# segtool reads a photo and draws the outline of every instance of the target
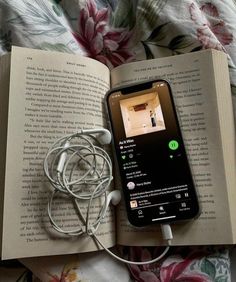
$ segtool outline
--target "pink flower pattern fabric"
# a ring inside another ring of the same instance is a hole
[[[75,38],[82,46],[85,50],[88,56],[98,60],[110,67],[114,67],[126,62],[130,61],[134,53],[129,49],[129,44],[131,40],[132,36],[132,32],[122,28],[113,28],[109,25],[108,21],[109,17],[109,12],[108,8],[105,8],[98,10],[94,1],[92,0],[88,0],[86,4],[85,8],[82,9],[80,14],[78,28],[78,32],[74,34]]]
[[[225,277],[217,273],[216,267],[214,265],[211,260],[211,252],[205,248],[186,249],[184,248],[175,248],[170,255],[160,261],[150,265],[144,265],[140,266],[134,265],[130,265],[129,268],[134,281],[141,282],[203,282],[220,281]],[[157,248],[151,249],[152,248],[131,247],[129,250],[129,258],[134,261],[141,258],[141,261],[145,261],[150,260],[157,256],[162,250],[161,248]],[[218,249],[220,255],[220,252],[223,259],[223,250]]]
[[[224,45],[229,45],[233,40],[233,34],[228,30],[224,21],[220,19],[220,15],[216,6],[211,3],[206,3],[199,7],[193,2],[190,6],[190,10],[191,18],[197,27],[197,36],[199,40],[205,49],[211,48],[223,51],[225,51]]]

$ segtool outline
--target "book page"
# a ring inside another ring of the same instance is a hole
[[[173,245],[215,244],[223,244],[232,243],[232,232],[230,220],[227,186],[222,147],[226,139],[233,137],[224,135],[224,128],[220,128],[220,124],[218,114],[218,105],[216,99],[216,87],[215,82],[212,55],[211,50],[152,60],[144,62],[137,62],[118,67],[112,71],[112,87],[158,78],[168,79],[171,85],[184,139],[192,170],[196,188],[199,195],[199,200],[201,209],[201,213],[198,219],[180,223],[172,224],[174,237],[173,241]],[[120,205],[118,226],[120,226],[118,242],[125,245],[157,245],[162,244],[159,226],[155,225],[145,228],[134,228],[127,222],[124,205]],[[219,53],[224,64],[220,64],[218,60],[216,64],[222,72],[228,73],[227,64],[227,59],[225,53]],[[231,94],[228,85],[221,94],[224,99],[231,100]],[[229,85],[229,78],[219,83]],[[230,117],[232,110],[229,106],[228,113]]]
[[[0,96],[0,131],[1,129],[0,154],[1,158],[0,159],[0,216],[0,250],[1,248],[2,236],[3,206],[4,191],[3,187],[4,187],[5,164],[6,149],[7,129],[8,104],[9,83],[10,71],[10,54],[0,57],[0,83],[1,87]]]
[[[95,250],[98,248],[95,242],[87,236],[69,238],[58,234],[52,230],[47,213],[47,204],[50,190],[48,182],[44,175],[43,168],[43,162],[48,148],[58,138],[74,133],[82,128],[100,128],[105,126],[105,118],[102,112],[104,95],[109,88],[110,77],[108,68],[95,60],[74,55],[41,51],[15,47],[12,52],[8,126],[4,209],[2,258],[17,258],[21,257],[76,253]],[[79,228],[79,221],[72,202],[68,201],[58,200],[53,208],[54,218],[61,228],[68,230]],[[114,245],[114,219],[110,211],[97,231],[98,236],[107,247]],[[95,219],[100,208],[100,202],[96,201],[93,206],[91,218]],[[88,202],[81,207],[85,216]]]
[[[222,95],[222,93],[231,93],[231,88],[229,78],[229,73],[226,71],[222,71],[222,65],[227,64],[227,62],[223,61],[222,56],[219,56],[219,52],[215,52],[213,58],[213,62],[215,66],[215,79],[217,83],[216,92],[217,96],[218,108],[218,112],[220,127],[223,128],[222,137],[222,145],[224,160],[226,180],[228,189],[228,197],[230,212],[230,216],[233,234],[234,244],[236,241],[236,207],[235,203],[236,199],[236,142],[235,122],[236,118],[232,113],[233,103],[233,95],[231,99],[225,99],[225,95]],[[220,65],[220,68],[216,67]],[[227,83],[221,83],[222,81]]]

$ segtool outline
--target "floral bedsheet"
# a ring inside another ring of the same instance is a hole
[[[182,0],[176,1],[162,0],[37,0],[0,0],[0,55],[10,51],[12,45],[80,54],[91,57],[104,63],[112,68],[126,62],[168,56],[212,48],[226,52],[228,56],[233,101],[236,109],[236,4],[235,0]],[[14,264],[0,264],[0,281],[72,281],[148,281],[152,282],[161,281],[165,282],[176,281],[211,281],[222,282],[231,281],[229,247],[214,247],[192,247],[172,248],[168,255],[158,263],[152,265],[127,267],[114,261],[102,253],[46,258],[25,259],[20,262],[24,265]],[[145,260],[154,256],[159,252],[158,248],[128,248],[129,258]],[[31,272],[25,269],[24,264]]]

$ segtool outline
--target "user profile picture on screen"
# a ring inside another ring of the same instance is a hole
[[[133,182],[129,182],[128,181],[127,186],[129,190],[133,190],[135,187],[135,183]]]
[[[121,112],[126,136],[126,138],[159,131],[166,129],[159,97],[157,92],[149,93],[134,97],[121,100],[120,103]]]

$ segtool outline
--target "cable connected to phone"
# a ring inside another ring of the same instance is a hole
[[[170,243],[173,237],[170,226],[166,224],[161,225],[161,229],[163,237],[167,244],[166,248],[160,256],[148,261],[140,262],[129,261],[117,255],[107,248],[99,239],[96,233],[104,219],[110,204],[117,205],[120,201],[121,195],[119,190],[110,191],[111,183],[113,179],[112,172],[112,162],[107,152],[104,149],[102,145],[109,144],[111,140],[111,136],[109,131],[105,129],[91,130],[82,130],[74,134],[68,135],[61,138],[56,141],[47,152],[44,162],[44,172],[49,182],[53,188],[49,199],[47,211],[51,225],[56,231],[67,236],[77,236],[88,235],[97,243],[109,254],[119,261],[130,264],[140,265],[154,263],[161,259],[168,252]],[[59,226],[53,215],[53,205],[56,198],[72,201],[79,219],[78,224],[79,226],[75,229],[66,230]],[[92,209],[95,199],[104,202],[100,205],[100,209],[95,220],[91,220]],[[81,207],[87,205],[86,215],[82,213]]]

